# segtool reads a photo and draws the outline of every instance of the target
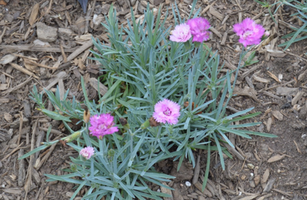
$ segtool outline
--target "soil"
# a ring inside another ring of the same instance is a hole
[[[213,29],[211,37],[207,44],[221,56],[221,64],[225,63],[225,69],[234,69],[238,64],[242,46],[237,42],[238,38],[232,30],[232,25],[247,17],[251,18],[262,24],[271,33],[266,42],[255,48],[258,62],[240,70],[235,95],[230,102],[229,113],[254,107],[253,112],[263,112],[258,116],[248,121],[263,123],[249,129],[274,134],[279,137],[271,139],[253,136],[251,140],[232,135],[228,135],[236,148],[231,151],[233,159],[225,158],[226,170],[222,170],[217,153],[213,152],[208,184],[204,192],[200,189],[206,165],[207,152],[201,151],[195,152],[195,156],[198,160],[196,170],[186,161],[179,172],[176,171],[178,161],[166,160],[156,165],[157,170],[178,177],[168,184],[176,190],[168,191],[174,200],[189,199],[194,200],[213,199],[270,200],[291,199],[300,200],[307,199],[307,149],[306,119],[307,115],[306,82],[307,71],[305,54],[307,40],[294,44],[287,51],[277,46],[286,40],[280,37],[291,32],[290,26],[300,26],[297,18],[291,16],[296,10],[281,7],[275,17],[279,24],[275,24],[267,9],[252,1],[246,0],[217,1],[203,0],[198,2],[196,8],[201,8],[201,16],[209,20]],[[45,151],[36,154],[30,159],[20,161],[16,159],[45,140],[46,129],[51,125],[53,130],[50,136],[50,140],[65,136],[67,132],[61,123],[50,119],[35,109],[35,104],[29,97],[29,93],[35,84],[40,90],[54,82],[48,89],[54,91],[58,85],[61,92],[70,89],[69,98],[75,96],[77,100],[82,100],[80,77],[84,77],[91,95],[90,99],[97,98],[97,92],[89,83],[90,78],[97,78],[100,73],[97,64],[88,59],[91,35],[107,42],[107,31],[100,25],[95,25],[94,15],[102,16],[107,13],[112,2],[117,10],[120,23],[124,25],[129,18],[130,6],[135,10],[136,19],[142,16],[146,1],[124,0],[115,1],[109,0],[93,0],[88,3],[88,10],[85,14],[76,0],[28,0],[0,0],[0,149],[0,199],[31,199],[69,199],[75,189],[74,185],[61,182],[46,182],[45,174],[64,174],[63,169],[70,167],[69,158],[77,153],[71,149],[58,144]],[[43,44],[38,30],[46,30],[49,25],[47,34],[52,33],[52,28],[63,28],[54,34],[55,39]],[[150,0],[150,7],[162,6],[163,12],[175,2],[171,0]],[[187,17],[192,0],[177,1],[182,17]],[[77,195],[80,200],[85,189]],[[64,78],[55,78],[63,73]],[[156,191],[160,188],[156,186],[152,186]]]

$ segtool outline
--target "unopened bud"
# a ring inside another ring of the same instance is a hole
[[[63,139],[66,143],[71,142],[75,140],[79,137],[80,137],[81,133],[79,130],[78,132],[74,132],[74,133],[66,137],[62,138],[62,141]]]
[[[141,125],[141,129],[145,129],[149,127],[150,125],[149,119],[147,120]]]
[[[270,33],[269,31],[265,31],[264,35],[267,37],[271,34]]]
[[[85,123],[88,123],[90,118],[90,112],[87,107],[84,111],[83,119]]]

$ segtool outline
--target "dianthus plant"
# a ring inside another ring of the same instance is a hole
[[[73,183],[79,185],[71,199],[73,199],[84,186],[88,189],[83,199],[99,199],[103,197],[107,200],[114,199],[162,199],[166,194],[151,190],[149,183],[167,187],[164,183],[175,177],[156,172],[154,165],[158,162],[165,159],[179,160],[178,170],[185,158],[195,166],[194,152],[198,149],[206,150],[208,159],[204,182],[204,187],[208,177],[211,151],[217,151],[220,156],[221,168],[225,168],[223,154],[231,156],[223,144],[227,143],[233,147],[228,137],[229,132],[249,139],[251,135],[274,137],[273,135],[246,130],[241,128],[253,126],[259,123],[241,123],[235,126],[234,122],[254,117],[260,113],[249,113],[252,108],[227,115],[226,108],[232,96],[238,70],[222,73],[218,54],[204,47],[204,42],[208,40],[210,35],[210,23],[205,19],[197,17],[199,11],[192,15],[187,20],[181,19],[177,8],[173,9],[175,27],[166,24],[168,12],[161,15],[160,10],[146,11],[144,17],[136,20],[133,11],[127,27],[119,26],[114,9],[111,7],[104,26],[108,32],[109,44],[103,44],[97,39],[93,39],[94,46],[92,59],[101,64],[101,70],[104,72],[100,79],[108,88],[107,93],[101,96],[97,102],[88,99],[83,78],[81,81],[87,109],[74,99],[68,99],[68,91],[61,101],[58,90],[55,94],[46,90],[48,97],[54,106],[54,111],[46,110],[42,94],[38,93],[37,88],[33,89],[32,98],[37,104],[40,110],[52,118],[63,121],[64,124],[73,134],[61,139],[76,150],[79,156],[71,159],[71,168],[66,170],[68,174],[62,176],[48,175],[48,181],[58,180]],[[81,120],[82,127],[79,131],[73,132],[68,125],[72,118]],[[45,144],[21,158],[28,156],[57,142],[57,140],[51,142],[47,140]],[[249,30],[243,28],[240,33],[244,39],[254,33]],[[232,83],[230,77],[233,73],[235,79]]]

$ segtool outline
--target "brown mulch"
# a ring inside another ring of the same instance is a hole
[[[207,155],[204,151],[195,152],[197,164],[195,169],[186,161],[178,173],[176,170],[178,161],[166,160],[156,165],[157,170],[178,177],[167,184],[176,190],[167,191],[152,185],[155,190],[159,189],[172,195],[174,200],[189,199],[236,199],[247,200],[256,199],[260,200],[269,199],[307,199],[307,148],[306,119],[307,115],[306,82],[307,71],[305,51],[306,39],[291,46],[289,50],[285,51],[276,45],[286,41],[280,37],[291,32],[289,26],[299,26],[300,23],[296,17],[290,17],[296,10],[280,8],[275,17],[279,24],[274,23],[267,10],[255,2],[247,0],[203,0],[198,2],[196,7],[201,9],[200,15],[210,20],[212,35],[207,44],[221,56],[221,64],[225,63],[225,70],[236,69],[242,47],[238,42],[238,38],[232,30],[232,25],[247,17],[251,18],[262,24],[272,35],[255,49],[258,63],[241,69],[235,89],[236,94],[230,102],[228,113],[236,112],[251,107],[255,107],[254,111],[262,111],[261,115],[249,121],[262,121],[261,125],[249,129],[275,134],[279,137],[272,139],[258,137],[248,140],[232,135],[228,135],[236,148],[229,149],[234,158],[226,158],[226,170],[222,171],[217,153],[211,153],[212,162],[209,179],[205,192],[201,190]],[[91,36],[107,43],[107,31],[99,24],[105,22],[104,16],[113,2],[121,25],[126,26],[130,16],[130,8],[132,5],[136,18],[141,18],[148,1],[130,0],[121,0],[114,2],[110,0],[94,0],[89,2],[87,14],[84,14],[77,0],[0,0],[0,178],[0,199],[69,199],[75,190],[74,185],[60,182],[46,182],[45,174],[65,174],[64,169],[70,166],[69,157],[77,153],[71,149],[57,144],[42,152],[35,154],[30,158],[20,161],[16,159],[39,145],[45,138],[47,128],[52,124],[51,140],[64,136],[68,133],[60,122],[52,120],[35,110],[35,105],[28,95],[35,84],[41,92],[44,88],[54,91],[58,85],[61,94],[70,89],[68,98],[75,96],[77,100],[83,100],[80,84],[80,77],[84,77],[91,100],[97,97],[97,91],[93,86],[101,72],[97,63],[86,58],[91,56],[89,50],[92,46]],[[149,0],[150,8],[161,6],[163,13],[175,2],[171,0]],[[182,17],[187,17],[190,10],[191,0],[177,1]],[[80,199],[87,190],[83,189],[76,199]],[[173,23],[171,18],[167,24]],[[48,109],[52,110],[50,102]]]

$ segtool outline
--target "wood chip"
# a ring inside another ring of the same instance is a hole
[[[82,45],[82,46],[78,48],[72,53],[67,57],[67,62],[71,61],[80,54],[89,48],[93,45],[92,40],[91,40],[89,41],[88,41]]]
[[[248,196],[238,199],[241,200],[252,200],[259,196],[260,196],[260,194],[256,194],[254,195]]]
[[[263,184],[265,184],[266,183],[268,179],[270,174],[270,170],[267,168],[264,173],[261,180],[261,184],[262,184],[264,189],[264,185]]]
[[[222,34],[217,30],[213,27],[210,27],[210,30],[216,35],[220,38],[222,38]]]
[[[276,90],[276,94],[278,95],[289,96],[287,95],[291,96],[295,94],[298,90],[298,88],[281,87],[280,87],[277,87]]]
[[[211,14],[217,18],[221,21],[223,20],[224,16],[216,10],[211,6],[209,9],[210,14]]]
[[[263,193],[270,192],[274,184],[276,179],[275,178],[271,178],[273,179],[270,179],[266,185],[263,190]]]
[[[207,196],[211,198],[213,196],[211,192],[206,188],[203,190],[202,189],[202,184],[199,182],[198,182],[193,185],[200,191]]]
[[[273,116],[280,121],[284,120],[283,119],[283,115],[279,112],[281,111],[275,110],[273,111],[272,112]]]
[[[18,161],[18,179],[17,183],[19,187],[23,187],[24,183],[25,175],[25,166],[24,159],[22,159]],[[24,149],[20,149],[18,155],[18,157],[20,157],[24,155]]]
[[[258,76],[254,74],[253,76],[252,76],[254,80],[262,83],[268,84],[270,81],[266,79],[259,77]]]
[[[57,47],[44,47],[32,45],[0,45],[0,50],[3,49],[10,51],[25,51],[42,52],[56,52],[61,53],[61,48]],[[70,49],[65,49],[65,52],[72,52],[76,51],[76,48],[68,48]]]
[[[10,63],[11,66],[20,71],[30,76],[32,76],[37,79],[39,79],[39,77],[35,75],[35,74],[24,68],[19,65],[18,65],[14,63]]]
[[[242,91],[242,88],[237,88],[237,87],[235,88],[233,93],[236,95],[242,96],[246,96],[250,97],[256,101],[256,102],[260,102],[257,97],[256,95],[257,93],[255,90],[247,86],[246,85]]]
[[[192,184],[194,184],[198,182],[199,175],[200,171],[200,157],[198,154],[196,165],[194,171],[193,179],[192,180]]]
[[[32,77],[29,77],[28,79],[14,87],[14,88],[9,89],[6,91],[2,93],[4,94],[8,94],[25,86],[26,84],[32,80]]]
[[[14,54],[10,54],[3,56],[0,60],[0,64],[5,65],[12,62],[13,61],[17,58]]]
[[[302,98],[305,93],[304,91],[299,91],[292,100],[291,103],[293,105],[294,105]]]
[[[162,193],[164,193],[169,195],[172,197],[165,197],[162,199],[167,200],[173,200],[172,191],[169,189],[161,186],[160,188]],[[163,185],[168,186],[165,182],[162,182]]]
[[[267,162],[270,163],[282,160],[285,156],[286,158],[286,155],[285,154],[281,155],[277,154],[278,155],[273,156],[270,158],[269,158]]]
[[[103,96],[108,90],[108,88],[101,83],[95,78],[90,78],[89,81],[90,84],[95,90],[100,92],[100,96],[101,95]],[[98,89],[99,86],[99,91]]]

